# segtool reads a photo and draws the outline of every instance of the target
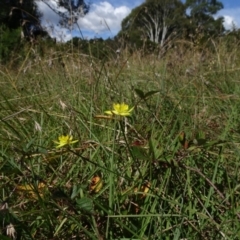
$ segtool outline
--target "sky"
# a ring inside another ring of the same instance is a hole
[[[79,17],[78,24],[84,38],[88,39],[97,37],[97,39],[101,37],[105,39],[114,37],[121,29],[121,21],[130,13],[132,9],[138,6],[144,2],[144,0],[91,0],[91,7],[89,13],[83,17]],[[58,23],[60,18],[57,14],[48,7],[44,2],[40,0],[36,0],[39,9],[42,13],[42,25],[49,33],[51,37],[55,37],[59,41],[67,41],[76,36],[80,36],[80,32],[77,28],[71,31],[65,28],[61,28]],[[238,28],[240,28],[240,0],[222,0],[224,7],[222,10],[217,13],[216,17],[220,16],[224,17],[224,25],[226,29],[231,29],[233,24]],[[56,6],[56,0],[48,0],[48,4],[52,4],[53,7]]]

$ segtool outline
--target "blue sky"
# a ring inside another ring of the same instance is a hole
[[[240,28],[240,1],[238,0],[222,0],[221,2],[223,3],[224,7],[217,15],[218,16],[222,16],[226,19],[225,20],[224,24],[227,29],[231,29],[232,25],[232,23],[234,23],[236,27]]]
[[[121,28],[121,23],[122,19],[126,17],[131,11],[135,7],[140,5],[145,0],[91,0],[91,7],[90,11],[85,17],[79,18],[78,23],[85,38],[102,37],[102,38],[113,37],[116,35]],[[58,26],[59,16],[54,13],[42,0],[36,0],[40,10],[43,13],[42,24],[47,29],[51,36],[56,37],[60,41],[66,41],[70,39],[75,36],[79,36],[79,31],[70,31],[67,29],[61,28]],[[227,29],[231,29],[233,22],[239,29],[240,25],[240,0],[223,0],[221,1],[224,5],[224,9],[223,9],[217,13],[216,17],[223,16],[225,20],[224,24]],[[55,6],[57,0],[48,0],[48,2]]]
[[[240,5],[240,2],[237,0],[222,0],[221,2],[223,3],[225,8],[234,8],[238,7],[239,9]]]

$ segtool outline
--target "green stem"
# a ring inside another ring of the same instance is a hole
[[[115,155],[114,156],[115,151],[116,137],[117,120],[115,118],[114,127],[113,140],[112,155],[110,159],[110,164],[109,187],[109,209],[108,211],[110,216],[111,215],[113,214],[113,210],[114,194],[114,183],[115,167],[114,163]],[[106,234],[106,239],[112,239],[112,234],[113,233],[109,232],[110,223],[110,219],[109,217],[107,221]]]

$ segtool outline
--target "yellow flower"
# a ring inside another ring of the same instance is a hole
[[[113,104],[113,110],[111,110],[105,111],[106,114],[111,115],[129,116],[131,115],[131,111],[135,108],[133,106],[130,110],[129,107],[127,104],[123,103],[120,104]]]
[[[143,194],[141,198],[147,197],[146,196],[146,195],[148,192],[151,185],[150,182],[146,182],[141,188],[141,189],[143,192]]]
[[[58,138],[59,141],[54,141],[54,143],[59,144],[55,147],[58,148],[60,148],[66,145],[68,145],[78,142],[78,140],[73,140],[72,141],[73,137],[68,135],[65,136],[63,135],[59,137]]]
[[[36,192],[38,192],[39,196],[43,197],[44,193],[45,191],[46,193],[46,187],[47,187],[44,183],[40,182],[37,187],[37,189],[34,188],[34,185],[31,184],[21,185],[16,186],[16,190],[23,193],[28,195],[29,198],[34,199],[38,199],[38,196]]]
[[[96,176],[92,178],[90,186],[90,192],[95,193],[99,192],[102,188],[103,187],[103,183],[102,179],[98,176]]]

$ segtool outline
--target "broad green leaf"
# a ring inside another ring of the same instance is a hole
[[[93,203],[92,199],[85,197],[84,198],[78,199],[76,200],[77,206],[80,210],[88,213],[92,213],[93,211]]]
[[[144,96],[144,98],[150,97],[150,96],[160,92],[159,90],[155,91],[151,91],[147,92]]]
[[[135,146],[133,146],[132,145],[131,150],[133,157],[139,159],[144,160],[148,160],[149,158],[147,155],[146,150],[144,148]]]
[[[144,92],[142,90],[138,89],[134,89],[134,90],[138,96],[142,99],[145,97]]]
[[[149,153],[151,154],[150,157],[151,155],[153,159],[157,159],[162,155],[163,151],[163,147],[161,146],[160,145],[159,141],[156,140],[151,138],[149,142]]]

